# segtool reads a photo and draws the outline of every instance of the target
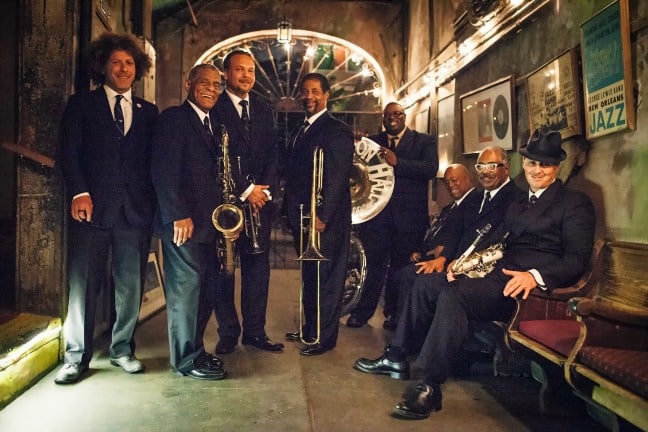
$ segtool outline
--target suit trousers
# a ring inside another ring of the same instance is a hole
[[[162,242],[164,257],[166,303],[170,352],[170,363],[173,368],[181,372],[186,372],[196,368],[193,360],[203,352],[203,334],[212,312],[206,299],[210,292],[214,292],[213,285],[218,283],[218,274],[220,266],[217,259],[217,250],[214,242],[188,242],[181,246],[176,246],[173,242],[172,235],[166,234],[162,236]]]
[[[261,212],[261,223],[257,239],[263,250],[263,253],[250,254],[251,241],[243,231],[236,243],[240,259],[241,283],[241,297],[240,301],[243,332],[243,337],[260,337],[265,335],[266,314],[267,308],[270,272],[269,251],[271,229],[270,222],[272,216],[270,206],[266,205]],[[218,332],[221,339],[237,340],[241,333],[241,327],[235,305],[235,279],[222,273],[214,299],[213,306],[218,324]]]
[[[93,343],[97,297],[107,280],[107,272],[109,257],[111,264],[111,274],[114,285],[115,319],[113,324],[109,351],[112,358],[134,354],[133,337],[138,320],[150,245],[151,234],[149,230],[126,228],[124,223],[113,229],[100,229],[92,226],[87,223],[71,222],[70,226],[68,254],[69,302],[63,330],[65,342],[65,363],[77,363],[88,366],[93,354]]]
[[[364,289],[360,300],[353,314],[364,321],[369,320],[375,312],[384,286],[384,313],[386,317],[393,315],[397,319],[399,296],[399,285],[395,275],[398,270],[409,263],[409,257],[423,239],[425,231],[409,232],[399,232],[394,229],[393,222],[384,219],[388,216],[378,215],[375,219],[364,224],[360,228],[359,234],[366,254],[367,262],[367,276]]]
[[[419,276],[413,288],[392,343],[408,353],[419,352],[415,363],[423,369],[425,382],[431,385],[443,383],[447,379],[469,333],[470,321],[509,320],[514,310],[515,303],[513,299],[502,295],[502,289],[510,277],[503,275],[498,268],[484,278],[478,279],[463,278],[452,282],[447,282],[445,273],[441,273]]]

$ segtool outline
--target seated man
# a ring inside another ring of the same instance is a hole
[[[498,261],[493,271],[481,278],[471,279],[447,273],[446,278],[436,277],[434,286],[419,289],[414,287],[401,317],[391,346],[386,349],[384,355],[375,360],[362,358],[356,361],[355,368],[367,373],[386,374],[398,379],[410,377],[407,356],[413,349],[420,348],[417,360],[423,370],[423,381],[405,391],[404,399],[393,408],[394,416],[410,419],[426,419],[431,412],[440,410],[442,405],[441,385],[449,375],[468,331],[470,320],[485,321],[510,319],[515,307],[514,297],[521,295],[525,300],[533,289],[547,290],[572,284],[579,278],[585,269],[591,253],[595,224],[594,209],[590,200],[585,194],[567,189],[557,177],[560,162],[567,156],[561,147],[562,142],[559,132],[544,133],[536,131],[520,151],[525,177],[529,185],[528,197],[512,202],[499,232],[508,234],[503,258]],[[422,343],[413,344],[422,335]]]
[[[462,254],[473,241],[476,235],[476,230],[481,229],[488,224],[492,225],[491,233],[502,222],[510,204],[516,197],[521,192],[509,178],[510,165],[508,156],[505,150],[500,147],[486,147],[479,155],[475,166],[478,180],[484,190],[473,190],[462,202],[458,229],[451,230],[439,240],[444,243],[437,256],[404,267],[398,270],[395,276],[400,291],[398,316],[402,310],[406,299],[414,284],[427,284],[434,280],[433,273],[443,272],[448,262]],[[487,236],[485,240],[491,237]]]

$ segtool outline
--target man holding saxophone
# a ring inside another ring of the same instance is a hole
[[[265,331],[270,271],[269,257],[272,211],[271,193],[276,187],[278,174],[277,169],[278,146],[274,115],[270,107],[259,97],[251,92],[255,82],[255,62],[250,52],[238,49],[229,53],[222,62],[226,81],[226,90],[219,98],[212,111],[226,127],[229,135],[230,152],[236,199],[243,209],[245,228],[236,243],[241,269],[241,285],[242,345],[251,345],[264,351],[279,352],[283,350],[283,344],[271,342]],[[223,272],[217,289],[210,301],[218,323],[219,342],[216,346],[216,354],[227,354],[234,351],[241,333],[241,329],[234,301],[235,293],[234,275]]]
[[[212,223],[212,213],[222,202],[222,187],[219,183],[218,169],[220,153],[219,147],[220,125],[208,114],[218,98],[221,75],[219,70],[211,64],[200,64],[192,68],[185,83],[188,98],[182,105],[168,108],[162,112],[154,139],[151,170],[153,182],[158,201],[155,228],[161,239],[164,254],[165,288],[171,367],[175,373],[198,379],[217,380],[225,378],[227,374],[221,360],[206,353],[203,348],[202,332],[198,327],[199,315],[204,316],[205,302],[199,300],[217,284],[220,265],[217,254],[216,231]]]
[[[327,111],[327,104],[330,93],[330,85],[326,77],[317,73],[308,73],[302,79],[299,86],[301,102],[306,113],[306,120],[292,139],[287,166],[291,167],[291,174],[286,180],[286,209],[289,223],[291,227],[298,256],[303,255],[300,247],[301,225],[300,208],[312,218],[309,226],[318,233],[309,233],[309,245],[318,250],[326,259],[322,261],[302,261],[303,304],[304,322],[300,331],[286,333],[287,340],[302,341],[307,345],[301,350],[301,355],[310,356],[322,354],[336,347],[339,325],[339,316],[345,280],[349,249],[351,226],[351,200],[349,184],[355,148],[352,130],[348,125],[332,117]],[[319,154],[319,163],[314,163],[314,154]]]

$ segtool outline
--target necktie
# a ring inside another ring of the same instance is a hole
[[[205,116],[203,120],[204,126],[206,130],[209,135],[213,135],[211,128],[209,116]]]
[[[529,198],[529,207],[534,205],[537,202],[538,198],[537,196],[533,195],[532,194]]]
[[[481,213],[481,212],[486,204],[487,203],[489,202],[491,198],[490,193],[489,191],[486,191],[481,205],[479,213]]]
[[[301,125],[298,131],[295,135],[293,140],[292,147],[294,148],[298,140],[304,135],[305,131],[310,125],[310,124],[306,119]]]
[[[397,139],[396,137],[389,139],[389,146],[390,150],[395,151],[397,144]]]
[[[242,109],[241,120],[246,131],[249,136],[250,133],[250,120],[248,112],[248,107],[247,109],[248,101],[246,100],[242,100],[238,103],[240,104]]]
[[[124,117],[121,105],[121,101],[124,97],[121,95],[116,95],[116,99],[114,109],[114,115],[115,123],[121,134],[124,135]]]

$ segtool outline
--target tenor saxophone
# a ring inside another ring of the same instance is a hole
[[[237,201],[236,197],[234,193],[235,187],[235,183],[232,174],[229,156],[229,137],[225,126],[221,124],[221,143],[222,159],[219,165],[221,169],[219,174],[219,180],[222,186],[222,191],[223,203],[216,208],[212,214],[212,223],[216,229],[220,234],[218,241],[218,254],[225,273],[230,276],[234,274],[235,268],[235,259],[234,241],[243,226],[244,218],[242,210],[236,205]]]

